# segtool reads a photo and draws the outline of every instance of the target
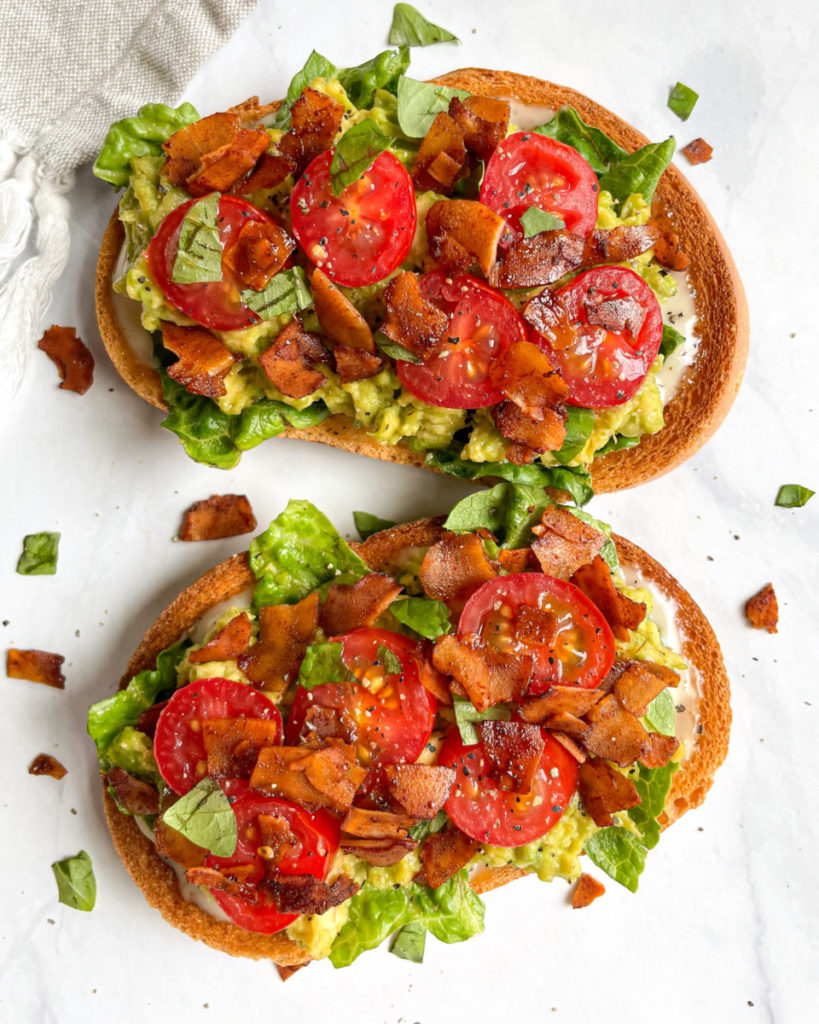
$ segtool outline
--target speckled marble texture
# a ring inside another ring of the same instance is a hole
[[[412,70],[419,78],[467,64],[507,68],[570,84],[614,110],[654,139],[675,132],[681,145],[701,135],[715,147],[712,163],[683,169],[708,203],[734,252],[748,292],[752,324],[751,360],[738,403],[714,439],[682,469],[638,490],[595,499],[590,508],[663,562],[699,601],[720,637],[733,686],[734,727],[730,752],[704,807],[681,819],[651,854],[637,896],[610,884],[605,898],[578,914],[567,907],[567,887],[529,879],[487,896],[487,932],[460,947],[430,941],[421,967],[376,952],[342,973],[318,964],[282,985],[270,965],[230,959],[193,942],[163,923],[128,879],[105,831],[93,747],[84,734],[85,707],[111,690],[148,623],[185,584],[239,547],[236,540],[187,545],[172,543],[183,508],[210,493],[246,492],[263,524],[293,495],[316,501],[343,528],[352,529],[352,508],[401,519],[442,511],[468,489],[453,481],[295,442],[273,442],[248,454],[235,471],[221,474],[188,461],[153,410],[124,388],[105,356],[95,328],[92,288],[97,245],[115,196],[84,172],[72,193],[72,261],[42,322],[75,324],[97,357],[96,383],[84,398],[57,390],[55,369],[44,356],[33,359],[31,378],[7,420],[0,455],[2,491],[0,630],[4,646],[41,647],[67,655],[64,693],[3,678],[0,722],[2,889],[0,893],[0,1019],[16,1023],[284,1020],[387,1024],[468,1021],[575,1022],[801,1022],[816,1019],[819,891],[816,879],[819,680],[819,498],[795,511],[773,507],[779,484],[796,481],[819,490],[817,443],[816,198],[819,12],[808,0],[667,4],[623,0],[619,3],[422,3],[424,11],[459,34],[465,43],[416,51]],[[185,95],[205,113],[249,96],[279,97],[312,46],[345,64],[366,59],[385,44],[392,4],[366,0],[291,4],[264,0],[221,53],[204,66]],[[99,892],[93,914],[58,905],[49,863],[83,849],[93,857]],[[54,528],[63,533],[57,576],[24,578],[13,573],[23,534]],[[751,631],[742,618],[743,601],[770,580],[780,595],[779,635]],[[683,125],[665,107],[668,90],[678,78],[701,92],[694,115]],[[26,775],[27,765],[41,750],[54,753],[70,770],[62,782]]]

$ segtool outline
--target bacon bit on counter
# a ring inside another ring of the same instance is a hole
[[[197,650],[189,653],[188,659],[191,664],[199,664],[211,661],[225,661],[237,658],[248,649],[252,631],[252,624],[249,616],[246,612],[242,612],[229,621],[210,641]]]
[[[402,272],[390,282],[385,290],[386,316],[381,328],[382,333],[415,355],[422,357],[437,346],[449,325],[449,316],[421,295],[418,275],[408,272]]]
[[[536,538],[531,545],[544,573],[563,579],[568,579],[582,566],[590,562],[599,554],[605,539],[599,530],[583,522],[563,507],[549,504],[544,511],[541,524],[532,528]]]
[[[506,136],[510,117],[510,101],[475,95],[470,95],[461,99],[456,96],[451,99],[448,112],[450,116],[461,130],[466,148],[480,160],[488,161],[495,149]]]
[[[384,765],[384,775],[389,796],[413,819],[432,820],[447,800],[456,776],[455,769],[445,766],[417,764]]]
[[[207,774],[215,778],[250,778],[261,748],[279,744],[280,721],[241,717],[232,719],[206,719],[201,723],[202,733],[207,763]]]
[[[432,191],[445,195],[450,195],[456,182],[466,170],[467,152],[462,131],[452,117],[447,112],[439,112],[421,143],[411,174],[417,192]]]
[[[340,849],[345,853],[350,853],[375,866],[387,866],[397,863],[416,847],[416,841],[409,838],[382,838],[359,838],[342,836],[340,840]]]
[[[612,581],[610,568],[599,554],[589,563],[581,566],[570,576],[570,581],[580,589],[600,610],[611,628],[616,640],[628,641],[630,630],[635,630],[646,616],[646,605],[633,601],[619,591]],[[677,685],[667,683],[663,685]]]
[[[237,659],[238,666],[253,683],[266,692],[277,693],[283,692],[295,676],[308,645],[311,641],[318,625],[319,596],[315,591],[295,605],[272,605],[261,608],[259,615],[259,640]]]
[[[334,348],[334,354],[337,371],[342,384],[346,384],[371,377],[381,370],[383,363],[382,357],[378,354],[368,352],[361,348],[355,348],[337,344]]]
[[[466,272],[477,262],[484,276],[489,276],[496,259],[498,244],[507,226],[502,217],[488,207],[476,201],[452,199],[435,203],[427,212],[426,225],[430,254],[440,268],[451,274]]]
[[[354,748],[344,742],[329,740],[325,746],[311,749],[303,747],[271,746],[261,750],[250,780],[250,789],[272,796],[278,796],[294,800],[310,809],[325,806],[344,812],[350,808],[356,792],[367,772],[356,761]]]
[[[182,327],[167,321],[161,321],[163,346],[179,357],[176,362],[167,367],[167,374],[175,381],[183,386],[191,393],[213,398],[224,396],[227,390],[223,380],[236,360],[241,358],[232,353],[208,330],[202,327]]]
[[[436,643],[433,656],[434,665],[440,671],[452,676],[461,686],[477,710],[482,711],[495,704],[505,702],[521,696],[526,692],[533,669],[532,655],[511,655],[497,651],[479,637],[467,635],[460,637],[449,635],[440,638]]]
[[[161,817],[157,817],[154,823],[154,840],[158,854],[174,861],[183,867],[188,868],[198,867],[203,864],[208,853],[206,849],[195,844],[181,833],[167,825]],[[167,809],[167,803],[162,810]]]
[[[281,138],[278,144],[279,153],[290,159],[295,166],[297,173],[301,173],[314,158],[332,147],[334,139],[340,128],[344,112],[344,106],[330,97],[309,87],[304,89],[291,108],[290,130]]]
[[[520,706],[521,717],[528,723],[543,724],[556,715],[568,713],[579,718],[586,714],[591,707],[605,695],[598,689],[587,689],[575,686],[564,686],[554,685],[544,695],[526,699]]]
[[[459,534],[445,532],[442,538],[427,550],[419,571],[419,580],[427,596],[446,603],[455,614],[460,614],[468,598],[484,583],[496,577],[496,573],[485,552],[480,538],[473,534]]]
[[[697,165],[708,161],[712,158],[713,148],[703,138],[696,138],[682,149],[682,152],[686,157],[690,164]]]
[[[583,873],[579,878],[572,895],[571,900],[572,908],[577,909],[584,908],[590,904],[596,899],[604,894],[606,890],[604,885],[596,879],[587,874]]]
[[[77,337],[75,328],[53,325],[46,330],[37,347],[44,352],[56,365],[61,379],[60,388],[83,395],[93,383],[94,357],[84,343]]]
[[[341,822],[341,832],[358,837],[372,839],[403,839],[407,837],[408,829],[418,820],[406,814],[355,807],[351,807]]]
[[[261,881],[258,886],[259,889],[270,894],[280,913],[311,914],[319,915],[351,898],[359,891],[360,886],[345,875],[341,875],[330,884],[312,875],[286,875]]]
[[[490,765],[489,772],[501,790],[519,793],[527,793],[531,791],[536,773],[540,763],[545,744],[540,728],[527,723],[508,721],[484,721],[479,724],[478,729],[485,754]]]
[[[365,319],[352,303],[321,269],[316,268],[311,275],[310,281],[316,315],[322,329],[333,342],[339,345],[374,353],[375,349],[372,331]]]
[[[469,861],[480,844],[466,835],[451,824],[447,830],[431,834],[422,842],[419,853],[423,868],[424,883],[436,890],[462,868]]]
[[[641,801],[634,783],[624,775],[613,768],[604,760],[597,758],[590,758],[578,767],[579,792],[585,808],[599,827],[611,826],[613,822],[612,813],[638,806]]]
[[[64,690],[65,678],[60,670],[65,658],[57,654],[34,649],[8,649],[7,654],[6,671],[8,677],[39,683]]]
[[[223,255],[223,263],[246,287],[259,291],[263,290],[273,276],[283,268],[288,258],[296,247],[295,241],[280,227],[274,223],[246,220],[239,232],[233,245],[226,249]]]
[[[276,964],[276,969],[282,981],[285,982],[297,972],[303,968],[309,966],[311,961],[307,961],[302,963],[285,965],[280,964]]]
[[[614,684],[613,692],[624,708],[637,717],[642,717],[646,712],[648,704],[666,687],[676,687],[679,683],[679,675],[672,669],[642,659],[626,662],[626,668]]]
[[[60,761],[51,755],[42,753],[35,757],[28,769],[28,773],[35,776],[46,775],[59,780],[67,774],[67,770]]]
[[[778,603],[772,583],[768,583],[762,590],[748,600],[745,605],[745,614],[748,621],[753,628],[760,629],[765,629],[770,633],[776,633],[778,621]]]
[[[185,183],[188,190],[195,197],[204,196],[214,191],[227,192],[253,168],[270,143],[270,136],[263,128],[252,130],[240,127],[228,143],[207,153],[203,153],[200,158],[201,168],[191,175]]]
[[[241,535],[253,531],[258,524],[246,495],[227,494],[225,495],[213,495],[208,499],[197,501],[186,510],[178,538],[185,542],[196,542],[206,540],[212,540]]]
[[[332,584],[320,609],[319,620],[321,627],[327,636],[337,636],[367,626],[372,626],[404,589],[390,576],[378,573],[371,573],[352,584]]]
[[[502,288],[525,288],[551,284],[581,265],[584,251],[584,238],[560,228],[541,232],[528,238],[522,238],[513,243],[499,258],[488,279],[491,285]]]
[[[152,786],[119,767],[114,767],[107,774],[107,781],[114,791],[121,804],[132,814],[145,815],[156,815],[159,811],[159,798],[157,790]]]
[[[259,363],[266,376],[281,392],[289,397],[299,399],[311,394],[326,383],[326,377],[316,368],[320,365],[330,365],[332,361],[329,350],[319,335],[304,330],[301,315],[297,312],[290,322],[278,335],[274,341],[259,357]]]

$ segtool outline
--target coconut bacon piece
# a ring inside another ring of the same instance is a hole
[[[159,795],[155,788],[119,767],[114,767],[107,774],[108,783],[113,789],[119,801],[130,813],[141,815],[156,815],[159,811]]]
[[[94,359],[87,347],[78,337],[74,328],[55,325],[50,325],[37,345],[56,365],[61,379],[60,388],[83,394],[89,389],[93,382]]]
[[[34,758],[29,767],[28,773],[35,776],[46,775],[59,780],[67,774],[67,770],[61,762],[52,755],[41,753]]]
[[[564,686],[554,685],[545,694],[525,700],[520,707],[520,715],[527,723],[544,724],[557,715],[568,713],[580,719],[587,711],[605,695],[598,689],[590,689],[574,686]]]
[[[635,716],[641,717],[645,714],[649,703],[668,686],[675,687],[679,684],[679,676],[674,670],[648,661],[635,660],[627,663],[627,667],[614,684],[613,692],[622,705]]]
[[[630,630],[635,630],[646,616],[646,605],[633,601],[618,591],[614,585],[609,567],[599,554],[590,563],[580,566],[571,576],[571,582],[584,592],[600,610],[609,624],[616,639],[623,641],[628,641]]]
[[[455,199],[434,203],[427,213],[426,225],[430,254],[440,268],[452,274],[464,273],[477,263],[485,277],[489,277],[496,260],[498,244],[506,228],[506,223],[499,214],[477,201]]]
[[[350,837],[342,836],[340,842],[340,849],[345,853],[350,853],[371,864],[378,866],[387,866],[397,863],[416,847],[417,843],[413,840],[408,838],[379,839]]]
[[[663,235],[660,227],[654,223],[649,222],[643,225],[621,225],[611,229],[595,229],[585,241],[581,263],[583,267],[622,262],[633,258],[653,248]]]
[[[605,886],[596,879],[587,874],[583,873],[579,878],[571,897],[571,904],[573,909],[578,909],[586,907],[605,893]]]
[[[290,130],[281,138],[278,144],[279,153],[292,161],[295,166],[296,172],[300,174],[314,158],[330,148],[340,127],[344,112],[344,106],[330,97],[307,86],[302,92],[291,108]]]
[[[628,767],[640,758],[649,749],[650,743],[649,735],[639,720],[624,708],[613,694],[609,694],[590,709],[586,716],[589,727],[581,742],[588,753],[614,762],[622,767]]]
[[[341,822],[341,831],[346,834],[369,839],[403,839],[407,837],[408,829],[418,820],[405,814],[355,807],[351,807]]]
[[[188,654],[188,661],[193,664],[199,664],[211,661],[225,661],[237,658],[248,649],[252,631],[252,624],[249,616],[246,612],[242,612],[229,621],[210,641],[197,650]]]
[[[223,264],[248,288],[261,291],[278,272],[284,267],[287,260],[296,247],[295,241],[280,227],[274,223],[246,220],[236,238],[235,243],[224,251]]]
[[[346,347],[360,349],[373,354],[376,350],[371,329],[362,315],[350,301],[321,269],[316,268],[311,275],[310,281],[316,313],[322,329],[333,342]]]
[[[12,649],[7,650],[6,672],[9,678],[21,679],[50,686],[54,688],[64,689],[65,679],[61,671],[61,667],[66,658],[58,654],[34,649]]]
[[[479,724],[478,728],[484,752],[490,764],[490,772],[502,790],[526,794],[531,791],[536,773],[539,767],[545,744],[540,728],[529,723],[508,721],[484,721]]]
[[[449,316],[421,295],[418,276],[409,272],[402,272],[390,282],[385,291],[386,315],[381,328],[382,333],[414,354],[421,357],[437,347],[444,335],[449,324]]]
[[[217,778],[250,778],[260,752],[264,747],[277,745],[280,741],[280,725],[278,721],[242,717],[230,719],[206,719],[201,724],[203,740],[206,754],[208,775]]]
[[[213,152],[227,146],[240,130],[241,118],[236,112],[221,112],[210,115],[184,127],[169,137],[161,146],[167,157],[160,171],[160,176],[178,186],[185,186],[189,178],[196,174],[201,167],[201,161],[204,154]]]
[[[429,835],[421,845],[419,853],[423,868],[424,882],[435,890],[442,885],[466,865],[480,845],[477,841],[467,836],[451,824],[447,830]]]
[[[445,532],[442,538],[427,550],[419,571],[419,580],[427,596],[445,602],[455,614],[459,614],[470,596],[484,583],[497,575],[485,552],[480,538],[474,534],[459,534]]]
[[[193,196],[204,196],[214,191],[227,192],[253,168],[270,143],[270,137],[264,129],[252,129],[240,128],[228,142],[214,150],[202,154],[200,158],[201,168],[187,178],[186,187]]]
[[[269,746],[261,750],[250,780],[250,789],[271,796],[279,796],[296,801],[310,808],[326,806],[345,813],[350,807],[356,792],[365,777],[366,770],[356,763],[354,747],[339,741],[328,741],[326,745],[318,748],[282,746]]]
[[[462,99],[456,96],[451,99],[448,112],[451,118],[461,130],[466,148],[480,160],[487,161],[500,143],[506,137],[510,115],[510,101],[475,95],[468,95]]]
[[[543,351],[530,341],[521,341],[513,344],[490,365],[489,375],[492,383],[528,417],[539,422],[547,419],[550,413],[562,413],[569,389],[557,370],[551,364]]]
[[[312,875],[280,875],[261,881],[258,887],[272,896],[278,910],[282,913],[287,913],[321,915],[329,909],[342,903],[354,896],[360,890],[360,884],[353,882],[347,875],[340,875],[330,884]]]
[[[371,573],[351,585],[334,583],[330,586],[325,603],[320,607],[319,620],[321,627],[328,636],[337,636],[365,626],[372,626],[402,591],[403,587],[395,582],[392,577],[383,574]]]
[[[776,633],[778,622],[778,603],[772,583],[768,583],[762,590],[748,600],[745,605],[745,615],[750,625],[756,629],[765,629],[770,633]]]
[[[544,573],[563,579],[568,579],[582,566],[593,560],[599,554],[605,539],[602,533],[590,525],[581,521],[564,508],[550,504],[544,511],[541,524],[533,528],[536,538],[531,545]]]
[[[539,233],[528,238],[522,238],[512,244],[499,258],[489,279],[491,285],[503,288],[524,288],[552,284],[581,265],[583,258],[584,238],[560,228]]]
[[[273,694],[281,693],[295,676],[308,645],[314,636],[318,623],[319,594],[314,592],[295,605],[272,605],[261,608],[259,615],[259,633],[257,642],[237,658],[238,666],[257,687]]]
[[[693,140],[684,147],[683,146],[682,152],[686,157],[689,163],[693,165],[697,165],[709,161],[712,157],[713,147],[700,137]]]
[[[377,353],[371,353],[361,348],[345,346],[336,343],[333,353],[340,380],[344,384],[371,377],[381,370],[383,363],[382,357]]]
[[[331,364],[330,352],[319,335],[304,330],[300,314],[296,313],[270,346],[259,357],[259,363],[266,376],[281,392],[289,397],[299,399],[310,395],[326,383],[325,375],[316,367]]]
[[[228,494],[226,495],[213,495],[209,498],[195,502],[185,513],[179,535],[180,541],[193,542],[212,540],[241,535],[253,531],[258,524],[246,495]]]
[[[389,795],[412,819],[432,820],[443,806],[455,781],[455,770],[446,766],[417,764],[384,765],[384,774]]]
[[[433,663],[438,670],[451,676],[463,689],[477,710],[482,711],[495,704],[515,699],[525,694],[533,669],[532,655],[510,655],[497,651],[479,637],[471,635],[455,636],[449,635],[440,638],[436,643],[433,655]]]
[[[638,806],[641,801],[633,782],[620,772],[611,767],[606,761],[598,758],[590,758],[578,767],[579,792],[584,806],[598,827],[605,827],[613,824],[612,813]]]
[[[435,118],[421,144],[413,165],[412,176],[416,190],[420,192],[430,190],[447,195],[451,194],[457,180],[465,171],[467,152],[462,131],[452,117],[446,112],[440,112]]]
[[[186,388],[191,393],[213,398],[223,397],[226,393],[224,378],[239,357],[229,351],[224,344],[204,327],[183,327],[167,321],[161,321],[163,346],[179,357],[166,371],[169,377]]]
[[[515,403],[505,399],[491,410],[492,417],[501,435],[523,449],[516,458],[512,458],[507,450],[507,458],[520,464],[531,462],[534,454],[561,449],[565,439],[566,429],[564,416],[552,409],[544,410],[541,418],[536,420],[528,416]]]

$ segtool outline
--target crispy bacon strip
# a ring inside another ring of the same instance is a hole
[[[288,258],[296,247],[295,241],[279,226],[270,222],[260,222],[247,220],[239,232],[233,245],[226,249],[223,255],[223,263],[247,287],[259,291],[263,289],[269,282],[284,266]]]
[[[56,365],[61,379],[60,388],[83,394],[89,389],[93,382],[94,359],[90,351],[77,335],[75,328],[51,325],[38,342],[38,348],[45,353]]]
[[[107,774],[108,783],[113,789],[122,805],[132,814],[145,815],[156,815],[159,811],[159,798],[157,790],[152,786],[136,777],[119,767],[114,767]]]
[[[550,735],[566,749],[575,759],[579,763],[583,763],[586,759],[586,755],[576,742],[563,732],[551,730]]]
[[[197,650],[188,654],[188,661],[193,664],[199,664],[211,661],[224,661],[236,659],[248,649],[252,628],[252,624],[249,616],[246,612],[242,612],[229,621],[210,641]]]
[[[457,637],[449,635],[437,639],[433,655],[434,666],[440,671],[452,676],[462,687],[477,710],[482,711],[495,704],[517,698],[525,694],[531,676],[533,665],[531,656],[503,654],[490,646],[477,636],[465,635]]]
[[[751,626],[756,629],[765,629],[770,633],[776,633],[778,622],[778,603],[774,589],[770,582],[764,588],[748,600],[745,605],[745,615]]]
[[[195,542],[236,536],[250,532],[256,528],[257,522],[246,495],[228,494],[226,495],[213,495],[208,499],[197,501],[186,510],[179,534],[179,540],[187,542]]]
[[[444,111],[437,115],[422,142],[413,165],[412,176],[416,190],[420,192],[430,190],[446,195],[451,194],[454,185],[465,169],[467,154],[463,133],[453,118]]]
[[[263,153],[256,166],[247,177],[235,183],[230,190],[233,194],[246,195],[259,190],[274,189],[284,182],[288,176],[295,172],[295,164],[288,157],[269,153]]]
[[[520,341],[513,344],[498,358],[491,363],[489,373],[491,382],[530,419],[540,422],[549,418],[550,413],[563,413],[563,404],[568,396],[568,387],[540,348],[530,341]]]
[[[544,573],[563,579],[568,579],[583,565],[589,562],[599,554],[605,539],[602,533],[590,525],[581,521],[564,508],[556,505],[549,505],[544,511],[541,524],[533,528],[536,538],[531,545]]]
[[[612,813],[639,805],[641,801],[634,784],[630,779],[614,769],[604,760],[597,758],[590,758],[578,767],[579,790],[582,802],[596,824],[601,827],[613,825]]]
[[[604,894],[606,890],[604,885],[596,879],[587,874],[583,873],[579,878],[571,897],[571,904],[574,909],[578,909],[583,908],[589,905],[596,899]]]
[[[637,300],[631,297],[612,299],[606,300],[596,293],[585,297],[583,303],[588,323],[603,327],[606,331],[621,332],[627,331],[636,338],[642,327],[645,318],[646,312]]]
[[[167,368],[168,375],[191,393],[216,398],[226,395],[224,379],[235,361],[240,358],[232,353],[209,331],[202,327],[182,327],[167,321],[161,321],[163,346],[180,358]]]
[[[280,724],[276,721],[242,717],[229,719],[210,718],[201,722],[202,736],[206,754],[208,775],[217,778],[250,778],[260,750],[268,746],[275,746],[279,741]]]
[[[496,573],[485,552],[480,538],[473,534],[458,534],[445,532],[441,539],[427,550],[419,571],[419,580],[427,596],[445,602],[455,614],[459,614],[471,594],[482,584],[495,577]]]
[[[254,95],[238,104],[228,108],[228,112],[238,114],[242,126],[256,126],[261,119],[276,111],[279,105],[278,100],[265,104],[260,104],[258,95]]]
[[[12,649],[7,650],[6,673],[9,678],[15,678],[43,684],[60,689],[64,689],[65,683],[65,678],[61,671],[61,667],[66,658],[54,653],[33,649]]]
[[[383,363],[381,355],[377,353],[370,353],[360,348],[353,348],[337,344],[334,348],[334,356],[339,377],[342,383],[350,383],[354,381],[369,378],[381,370]]]
[[[345,875],[341,875],[330,884],[309,874],[303,875],[281,875],[259,882],[259,888],[272,896],[278,910],[282,913],[309,914],[319,915],[351,898],[359,891],[360,886]]]
[[[701,137],[693,140],[684,147],[683,146],[682,152],[686,157],[689,163],[693,165],[697,165],[708,161],[712,158],[713,148]]]
[[[584,238],[563,229],[555,229],[517,240],[499,257],[489,278],[490,284],[503,288],[524,288],[552,284],[581,265],[583,258]]]
[[[403,859],[418,844],[413,840],[408,838],[398,839],[372,839],[348,837],[343,836],[340,841],[340,849],[345,853],[350,853],[371,864],[379,866],[386,866],[394,864]]]
[[[590,709],[586,716],[589,727],[581,742],[588,753],[614,762],[622,767],[627,767],[642,757],[650,745],[649,735],[636,717],[624,708],[613,694],[609,694]]]
[[[429,835],[422,843],[419,851],[425,883],[433,889],[440,887],[462,868],[472,857],[479,845],[477,841],[467,836],[451,824],[447,830]]]
[[[259,363],[266,376],[283,394],[293,398],[304,398],[325,384],[327,378],[316,368],[320,365],[331,365],[331,354],[319,335],[304,330],[300,314],[296,313],[291,321],[279,334],[270,347],[259,356]]]
[[[350,348],[361,349],[370,353],[375,353],[375,346],[371,329],[362,315],[351,302],[321,269],[317,268],[313,271],[310,281],[316,313],[322,329],[334,343]]]
[[[461,130],[466,148],[480,160],[487,161],[501,141],[506,137],[510,114],[510,101],[475,95],[469,95],[462,100],[454,96],[450,102],[448,113]]]
[[[596,229],[586,238],[581,263],[584,268],[604,264],[622,262],[633,258],[653,248],[662,235],[660,228],[651,221],[643,225],[621,225],[611,229]]]
[[[506,228],[506,223],[500,215],[478,201],[454,199],[435,203],[427,212],[426,225],[430,254],[440,268],[452,274],[462,273],[468,270],[477,262],[483,274],[488,277],[495,263],[498,244]]]
[[[544,742],[540,727],[522,722],[502,721],[486,721],[480,723],[478,728],[484,751],[491,766],[490,771],[500,789],[518,793],[527,793],[531,791],[534,780],[544,749]]]
[[[674,670],[648,661],[635,660],[627,663],[627,667],[614,684],[613,692],[622,705],[635,716],[641,717],[645,714],[648,704],[667,686],[676,687],[679,683],[679,676]]]
[[[270,746],[261,750],[250,780],[250,789],[272,796],[281,796],[309,807],[327,806],[343,812],[349,809],[366,772],[356,761],[353,747],[338,741],[328,741],[328,745],[318,748]]]
[[[340,128],[344,112],[343,105],[324,94],[307,87],[302,92],[291,108],[290,129],[278,143],[279,153],[293,161],[298,174],[302,173],[313,158],[331,148],[335,137]]]
[[[521,717],[528,723],[542,724],[559,714],[568,713],[580,719],[586,712],[605,695],[598,689],[585,689],[580,686],[551,686],[548,692],[540,696],[526,699],[520,706]]]
[[[319,594],[314,592],[295,605],[273,605],[262,608],[259,615],[259,633],[257,642],[236,659],[240,668],[256,686],[267,692],[278,693],[283,691],[294,677],[318,624]]]
[[[675,737],[667,736],[657,733],[650,733],[648,746],[640,758],[641,763],[648,768],[655,768],[664,766],[676,752],[679,747],[679,742]]]
[[[565,415],[551,409],[545,409],[540,420],[536,421],[528,416],[515,404],[508,400],[504,400],[491,409],[492,417],[501,435],[523,448],[522,458],[512,459],[520,464],[531,462],[533,454],[557,450],[562,447],[566,434]],[[511,458],[507,450],[507,458]]]
[[[196,174],[200,168],[203,155],[219,150],[230,143],[240,131],[241,119],[237,113],[228,111],[210,115],[182,128],[161,145],[168,158],[160,170],[160,175],[174,185],[185,186],[189,178]]]
[[[523,548],[519,549],[500,549],[498,553],[498,563],[501,569],[510,574],[528,571],[539,568],[539,564],[531,548]]]
[[[157,722],[161,713],[167,705],[168,700],[164,700],[144,710],[140,715],[137,721],[135,728],[144,733],[153,739],[155,734]]]
[[[609,566],[600,555],[596,555],[592,561],[577,568],[571,576],[571,582],[584,592],[600,610],[609,624],[616,639],[623,641],[629,640],[629,630],[635,630],[645,618],[647,606],[633,601],[618,591],[613,582]]]
[[[162,818],[158,816],[154,823],[154,839],[157,852],[162,856],[167,858],[186,868],[198,867],[203,864],[208,852],[205,848],[199,847],[181,833],[165,824]]]
[[[264,129],[250,129],[240,128],[229,142],[209,152],[202,154],[200,158],[201,167],[187,178],[186,187],[193,196],[203,196],[215,191],[226,193],[253,168],[270,143],[270,137]]]
[[[382,333],[414,354],[422,357],[435,348],[443,338],[449,324],[449,316],[421,295],[418,275],[408,272],[402,272],[390,282],[385,291],[386,314],[381,329]]]
[[[53,756],[45,753],[41,753],[35,757],[28,769],[28,773],[35,776],[46,775],[59,780],[67,774],[67,770],[62,763]]]
[[[372,839],[402,839],[407,837],[408,829],[418,820],[408,815],[387,811],[374,810],[356,807],[351,807],[341,822],[341,832],[358,837]]]
[[[384,772],[390,797],[413,819],[431,820],[443,806],[455,781],[455,770],[446,766],[417,764],[385,765]]]
[[[319,619],[321,627],[328,636],[337,636],[365,626],[372,626],[401,592],[403,587],[395,582],[392,577],[378,573],[371,573],[351,585],[332,583],[326,599],[320,610]]]

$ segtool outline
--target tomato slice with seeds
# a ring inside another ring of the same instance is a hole
[[[158,718],[154,740],[154,752],[159,770],[163,778],[176,793],[185,794],[206,775],[206,756],[201,727],[202,720],[212,718],[226,719],[243,717],[277,721],[278,742],[281,742],[281,716],[277,707],[262,693],[243,683],[218,677],[189,683],[175,692]]]
[[[337,638],[343,645],[343,660],[360,682],[325,683],[308,690],[300,687],[297,691],[286,727],[286,742],[291,745],[297,745],[309,731],[305,726],[308,709],[313,706],[333,709],[338,715],[346,737],[355,747],[357,757],[363,765],[409,763],[417,759],[432,732],[437,702],[419,681],[413,653],[415,645],[407,638],[383,629],[363,628]],[[378,657],[378,648],[381,644],[401,661],[401,672],[386,673]]]
[[[548,335],[533,333],[568,386],[570,403],[590,408],[605,408],[621,404],[633,396],[642,384],[658,353],[662,337],[662,312],[655,294],[644,280],[630,269],[613,266],[593,268],[580,274],[555,293],[566,313],[567,325],[550,330]],[[642,322],[636,336],[628,329],[614,330],[589,322],[589,309],[603,303],[629,304],[635,309],[639,307]]]
[[[577,763],[572,755],[546,732],[542,730],[545,745],[530,793],[515,793],[500,789],[489,774],[490,763],[480,742],[473,746],[464,745],[457,728],[451,728],[442,745],[437,763],[456,769],[456,780],[444,807],[454,824],[467,835],[483,843],[506,847],[521,846],[541,838],[560,820],[577,786]]]
[[[309,258],[334,281],[344,286],[361,286],[379,282],[398,267],[405,258],[412,244],[417,219],[414,188],[409,174],[397,158],[388,151],[381,153],[365,173],[336,196],[331,189],[330,171],[334,151],[327,151],[314,158],[296,183],[291,196],[291,214],[293,233]]]
[[[326,876],[329,858],[337,851],[339,843],[339,821],[323,809],[311,814],[293,801],[263,796],[247,789],[246,782],[230,782],[223,784],[237,819],[238,842],[234,853],[229,857],[222,858],[208,855],[204,864],[229,874],[231,868],[242,867],[241,880],[255,886],[265,875],[265,862],[259,853],[261,841],[257,819],[261,814],[285,819],[299,843],[298,847],[285,853],[276,865],[275,872],[281,876],[310,875],[322,879]],[[279,912],[269,895],[262,890],[255,890],[253,900],[211,889],[215,901],[233,923],[246,930],[266,934],[272,934],[288,926],[299,915]]]
[[[534,695],[543,694],[553,685],[572,685],[585,688],[596,688],[612,667],[615,655],[614,637],[608,624],[598,608],[580,589],[569,582],[542,573],[519,573],[499,577],[483,584],[467,601],[458,624],[459,634],[476,634],[498,651],[533,655],[535,660],[534,674],[527,693]]]
[[[147,248],[147,261],[152,274],[163,294],[170,304],[203,326],[215,330],[225,331],[241,329],[260,322],[260,317],[240,301],[240,293],[247,286],[238,281],[223,261],[221,281],[189,284],[173,283],[172,276],[182,221],[192,205],[199,200],[195,199],[182,204],[166,216]],[[249,220],[266,223],[275,223],[268,215],[252,204],[235,196],[221,195],[219,201],[219,214],[217,220],[223,252],[233,245],[243,225]]]
[[[498,291],[475,277],[465,274],[453,279],[440,269],[424,275],[420,281],[420,289],[423,296],[451,316],[442,347],[421,363],[397,361],[397,371],[402,384],[415,395],[431,405],[456,409],[471,409],[489,406],[500,402],[504,396],[488,379],[489,365],[511,345],[526,338],[526,325],[513,305]]]
[[[563,220],[567,230],[585,237],[591,233],[597,221],[598,191],[597,178],[590,164],[573,148],[548,137],[530,132],[516,132],[502,141],[488,161],[481,187],[480,201],[505,218],[516,239],[523,236],[519,218],[532,206],[553,214]]]

